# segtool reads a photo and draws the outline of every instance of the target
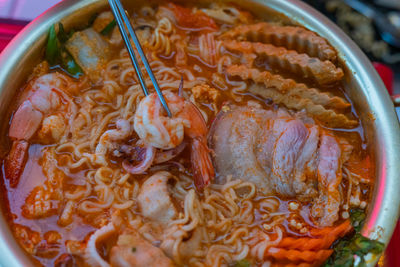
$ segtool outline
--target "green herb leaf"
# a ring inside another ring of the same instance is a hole
[[[356,234],[355,238],[352,244],[352,249],[353,249],[357,255],[362,256],[367,254],[371,252],[371,253],[378,254],[382,252],[384,247],[384,245],[380,242],[375,240],[371,240],[365,237],[360,234]]]
[[[246,259],[242,259],[244,260],[237,261],[234,266],[237,267],[249,267],[251,266],[250,262]]]
[[[135,253],[137,249],[135,248],[137,247],[132,247],[132,250],[130,250],[134,253]]]
[[[72,76],[76,78],[83,74],[81,67],[77,64],[73,58],[68,52],[65,47],[65,44],[72,35],[73,31],[67,33],[64,28],[62,23],[59,23],[58,33],[56,33],[55,26],[56,25],[52,25],[49,30],[49,35],[47,44],[46,49],[46,59],[53,68],[61,67],[65,71]]]
[[[353,225],[356,232],[351,238],[344,238],[338,241],[335,246],[333,255],[327,261],[324,266],[342,267],[350,267],[355,266],[355,256],[358,256],[356,267],[362,267],[366,266],[365,256],[369,253],[379,254],[383,251],[384,247],[383,243],[375,240],[371,240],[365,237],[360,234],[361,229],[366,216],[364,211],[360,209],[354,209],[350,211],[350,217]]]
[[[46,49],[46,60],[50,63],[48,64],[53,65],[56,63],[57,59],[59,56],[59,44],[57,36],[54,25],[52,25],[49,30],[49,34]]]
[[[69,38],[69,37],[66,33],[62,23],[59,23],[58,33],[57,36],[60,42],[65,43]]]
[[[112,31],[116,25],[116,21],[114,20],[112,20],[100,33],[105,36],[109,35]]]
[[[366,216],[364,211],[360,209],[353,209],[351,210],[350,211],[350,217],[353,227],[354,227],[356,232],[360,232],[364,221]]]
[[[81,75],[83,75],[83,71],[80,66],[76,63],[72,56],[67,52],[66,51],[66,56],[63,57],[62,64],[63,69],[76,78],[77,78]]]

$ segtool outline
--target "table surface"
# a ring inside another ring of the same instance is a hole
[[[61,0],[0,0],[0,18],[5,18],[30,21],[46,10],[60,1]]]

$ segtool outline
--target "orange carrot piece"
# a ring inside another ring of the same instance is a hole
[[[341,225],[331,227],[327,227],[320,229],[312,229],[310,232],[311,235],[318,237],[323,237],[327,235],[340,236],[340,237],[343,236],[352,230],[353,228],[350,220],[347,220],[340,224]]]
[[[353,229],[349,220],[346,221],[339,225],[333,228],[329,227],[321,229],[315,229],[311,231],[315,235],[322,236],[318,238],[300,238],[286,237],[282,239],[278,246],[279,248],[292,249],[303,251],[310,250],[315,251],[329,248],[335,240],[342,237]],[[322,231],[327,232],[325,235],[321,235]]]
[[[306,251],[293,250],[289,250],[278,248],[270,248],[266,254],[266,258],[272,258],[279,261],[289,261],[295,263],[300,263],[304,262],[309,263],[321,263],[327,260],[333,252],[333,250]]]
[[[289,263],[285,263],[275,262],[277,263],[272,263],[271,267],[312,267],[316,266],[316,264],[306,263],[295,263],[297,264]]]
[[[174,14],[176,18],[178,25],[179,25],[186,28],[197,29],[208,28],[213,29],[217,29],[217,26],[214,20],[202,12],[200,11],[193,13],[191,9],[187,8],[171,3],[168,4],[168,9],[170,9]]]

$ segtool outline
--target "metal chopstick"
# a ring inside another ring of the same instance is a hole
[[[127,16],[120,0],[108,0],[113,13],[120,31],[125,43],[132,62],[136,71],[140,84],[145,95],[148,96],[149,92],[142,74],[140,66],[129,38],[129,34],[130,35],[142,61],[155,89],[160,100],[169,117],[173,117],[156,79],[154,75],[137,37],[128,17]],[[129,30],[126,33],[126,27]]]

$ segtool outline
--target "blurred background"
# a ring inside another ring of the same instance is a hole
[[[22,20],[28,21],[33,19],[40,14],[53,5],[59,2],[59,0],[0,0],[0,17],[3,18]]]
[[[381,76],[390,94],[400,102],[400,0],[303,0],[324,14],[333,21],[349,35],[364,51],[373,63],[378,72]],[[0,0],[0,53],[11,39],[28,23],[47,9],[62,0]],[[396,232],[385,254],[378,265],[382,266],[400,266],[400,225],[398,225]]]
[[[363,0],[304,0],[309,4],[323,13],[333,21],[353,39],[363,50],[374,63],[379,73],[384,76],[383,79],[390,93],[400,94],[400,0]],[[395,76],[392,83],[391,76]]]
[[[19,32],[23,27],[25,25],[49,8],[59,2],[61,0],[0,0],[0,52],[1,52],[13,36]]]

